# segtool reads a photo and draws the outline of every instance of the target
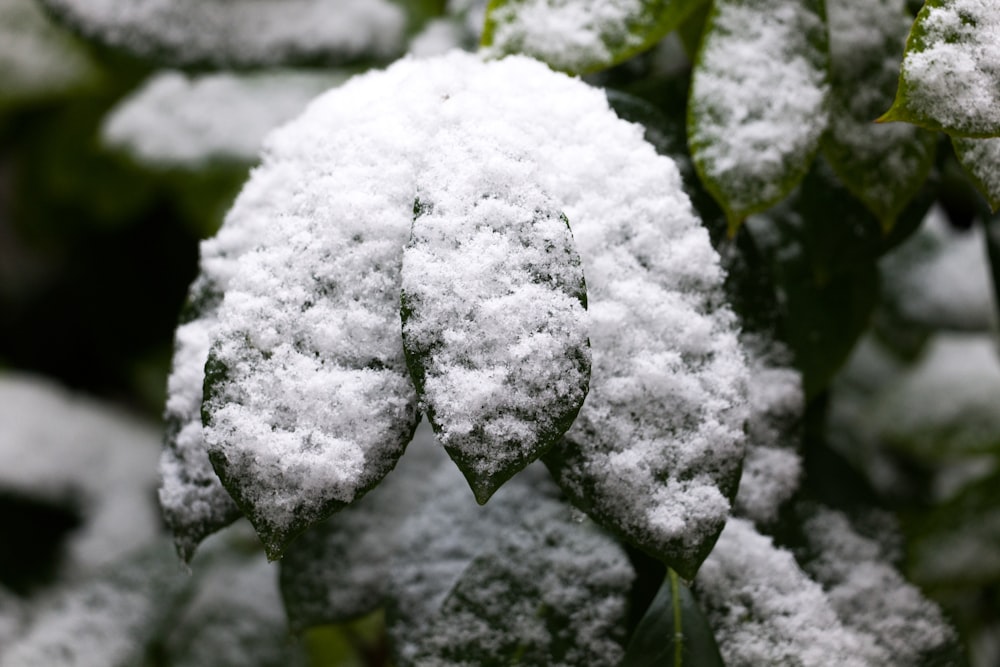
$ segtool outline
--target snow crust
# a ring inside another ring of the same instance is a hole
[[[367,55],[384,58],[400,53],[406,20],[402,7],[387,0],[283,0],[277,3],[266,0],[56,0],[42,0],[47,6],[86,36],[149,58],[168,61],[179,66],[207,63],[218,65],[280,65],[290,61],[355,59]]]
[[[160,437],[155,427],[121,411],[85,397],[73,394],[52,382],[35,376],[6,373],[0,375],[0,487],[8,492],[76,507],[80,512],[84,523],[67,538],[65,560],[61,569],[69,577],[92,571],[153,540],[159,534],[157,510],[150,495],[156,483],[155,473]]]
[[[995,134],[1000,126],[1000,41],[995,37],[1000,29],[1000,4],[995,0],[933,0],[922,9],[915,29],[923,32],[921,42],[910,45],[902,64],[901,79],[905,84],[905,105],[910,111],[943,127],[963,135],[986,136]]]
[[[75,90],[92,82],[99,76],[95,66],[82,47],[49,20],[34,0],[0,0],[0,109],[8,105],[33,101]]]
[[[404,365],[399,314],[400,266],[423,176],[454,137],[491,137],[507,154],[524,156],[535,165],[540,185],[570,221],[587,280],[593,365],[590,392],[562,450],[561,482],[582,493],[585,485],[598,516],[617,525],[636,542],[693,549],[720,530],[730,507],[719,481],[734,478],[742,453],[746,368],[736,339],[734,316],[722,306],[720,263],[682,190],[676,166],[643,141],[640,127],[617,120],[601,92],[522,57],[484,63],[468,54],[454,53],[438,59],[401,61],[384,72],[363,75],[318,98],[301,117],[269,136],[262,166],[254,172],[216,238],[202,245],[202,277],[225,295],[215,324],[208,318],[213,393],[203,405],[210,420],[203,434],[216,463],[258,520],[281,533],[299,516],[318,520],[332,503],[350,502],[390,470],[415,422],[415,396]],[[171,392],[194,396],[202,380],[193,363]]]
[[[790,175],[804,173],[827,125],[827,105],[826,56],[814,43],[825,40],[825,24],[813,4],[792,0],[770,0],[748,3],[738,0],[715,1],[692,76],[688,128],[690,146],[700,173],[720,192],[727,210],[738,215],[779,199],[788,188]]]
[[[642,36],[632,33],[633,26],[640,25],[648,12],[647,3],[639,0],[510,0],[490,7],[491,21],[495,24],[491,46],[486,49],[487,54],[521,53],[537,58],[559,70],[577,72],[608,65],[614,61],[616,52],[642,46]]]
[[[214,161],[255,162],[258,156],[264,136],[271,130],[295,116],[318,94],[343,82],[347,75],[332,72],[289,71],[249,74],[220,73],[190,76],[174,71],[165,71],[154,75],[113,109],[102,127],[101,138],[104,145],[124,151],[141,163],[164,167],[198,168]]]

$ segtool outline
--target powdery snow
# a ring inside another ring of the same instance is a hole
[[[721,528],[730,506],[719,484],[734,482],[742,452],[746,371],[736,338],[734,317],[721,304],[719,261],[682,191],[676,167],[642,140],[640,127],[617,120],[601,92],[521,57],[486,64],[457,52],[439,59],[401,61],[385,72],[360,76],[313,102],[304,115],[269,137],[263,165],[254,172],[217,237],[203,245],[202,273],[224,293],[209,359],[213,391],[203,406],[211,419],[204,433],[217,466],[267,533],[285,537],[363,492],[391,468],[414,424],[414,394],[404,366],[399,323],[400,265],[422,176],[443,149],[439,138],[490,136],[510,154],[524,156],[536,165],[539,183],[572,223],[587,280],[593,365],[590,393],[561,453],[574,459],[559,472],[570,490],[588,488],[595,513],[650,549],[696,550]]]
[[[384,58],[400,53],[407,19],[401,7],[388,0],[243,0],[236,2],[225,0],[43,0],[44,4],[85,36],[151,59],[180,66],[208,63],[218,66],[278,65],[298,61],[335,61],[356,59],[365,56]]]
[[[486,54],[520,53],[534,57],[564,71],[581,72],[607,67],[614,62],[617,51],[640,48],[644,37],[632,33],[649,19],[649,3],[638,0],[509,0],[505,2],[492,3],[488,16],[488,25],[492,25],[491,45],[486,49]]]
[[[410,239],[402,258],[402,288],[403,342],[422,405],[442,443],[468,478],[479,502],[484,502],[504,481],[544,452],[570,426],[586,396],[590,364],[584,276],[568,224],[549,196],[539,188],[536,166],[528,155],[509,155],[495,149],[493,136],[482,140],[457,135],[441,137],[437,157],[420,176],[417,210]]]
[[[826,51],[816,45],[825,43],[825,24],[814,2],[795,0],[767,0],[751,3],[735,0],[718,0],[713,6],[693,72],[688,113],[688,133],[692,156],[704,181],[732,216],[739,217],[779,200],[806,171],[827,124]]]
[[[68,577],[94,570],[151,541],[159,534],[159,517],[151,494],[156,482],[156,460],[160,439],[156,427],[114,408],[70,392],[41,377],[5,373],[0,376],[0,487],[9,493],[76,507],[83,519],[82,525],[68,536],[62,573]]]
[[[1000,27],[1000,3],[996,0],[929,0],[919,15],[914,29],[923,33],[919,43],[910,43],[902,64],[901,81],[905,91],[904,108],[918,118],[962,135],[979,136],[996,135],[1000,129],[1000,41],[996,38]]]
[[[994,138],[976,139],[953,137],[952,142],[957,156],[962,166],[973,178],[994,210],[1000,208],[1000,139]]]
[[[103,125],[101,138],[104,145],[124,151],[140,163],[164,167],[197,168],[214,161],[253,163],[258,158],[263,138],[268,132],[301,112],[309,101],[320,93],[343,82],[347,75],[334,72],[283,71],[253,74],[222,73],[190,76],[177,72],[167,71],[156,74],[114,108]]]

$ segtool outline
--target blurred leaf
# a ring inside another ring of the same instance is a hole
[[[986,138],[982,139],[955,137],[952,142],[957,158],[979,191],[987,201],[993,213],[1000,209],[1000,139]]]
[[[711,629],[688,586],[680,581],[676,573],[671,570],[630,640],[622,667],[664,667],[668,665],[675,667],[722,667],[723,663]]]
[[[995,67],[996,49],[996,31],[1000,25],[1000,17],[994,2],[972,3],[961,0],[928,0],[917,16],[907,40],[895,100],[889,110],[880,118],[880,122],[905,121],[958,136],[987,137],[1000,135],[1000,71]]]
[[[647,49],[675,29],[707,0],[639,0],[635,3],[610,5],[600,0],[490,0],[481,44],[494,55],[525,54],[546,62],[555,69],[574,74],[594,72],[616,65]]]
[[[827,30],[820,1],[768,0],[762,3],[748,3],[743,0],[718,0],[713,6],[693,71],[687,121],[689,145],[694,163],[705,186],[725,210],[730,230],[735,231],[747,215],[764,210],[784,198],[807,173],[827,124]]]
[[[872,121],[891,103],[896,86],[899,63],[910,21],[902,0],[852,0],[827,4],[830,34],[831,100],[830,129],[823,142],[824,153],[834,170],[850,191],[875,213],[885,231],[892,229],[898,216],[925,181],[933,163],[936,134],[907,124],[876,124]]]

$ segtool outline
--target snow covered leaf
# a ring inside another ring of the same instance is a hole
[[[269,131],[298,114],[310,100],[320,93],[343,82],[347,74],[331,72],[288,71],[246,74],[221,73],[187,76],[180,72],[167,71],[156,74],[114,108],[103,125],[101,138],[104,145],[124,152],[140,164],[164,168],[200,169],[214,163],[250,164],[257,160],[263,138]]]
[[[388,59],[401,53],[407,18],[401,7],[387,0],[242,0],[238,3],[227,0],[42,0],[43,4],[59,19],[85,37],[144,58],[172,66],[248,67],[322,63],[329,64],[368,58]]]
[[[401,306],[403,345],[421,404],[440,440],[467,479],[479,503],[484,503],[503,483],[550,448],[572,424],[586,396],[590,373],[590,354],[586,318],[586,284],[567,221],[536,184],[518,182],[521,173],[519,161],[494,157],[491,166],[468,183],[459,169],[465,155],[453,162],[441,155],[437,166],[446,180],[417,202],[410,241],[403,253]],[[475,150],[476,159],[488,161],[488,151]]]
[[[47,100],[92,88],[101,81],[101,74],[82,45],[50,21],[35,0],[0,0],[0,112],[10,108]]]
[[[158,539],[160,532],[156,505],[151,493],[156,483],[155,469],[160,439],[156,425],[144,422],[117,408],[73,393],[42,377],[5,372],[0,377],[0,496],[44,503],[64,516],[81,519],[78,526],[67,534],[59,574],[66,578],[89,574]]]
[[[691,154],[703,183],[725,210],[731,230],[736,228],[748,214],[761,211],[785,197],[806,174],[827,125],[827,38],[821,3],[817,0],[765,0],[757,3],[743,0],[719,0],[714,3],[693,71],[688,112],[688,132]]]
[[[1000,26],[1000,3],[996,0],[927,0],[914,23],[907,41],[895,101],[879,121],[906,121],[959,136],[987,137],[1000,135],[1000,42],[995,38]]]
[[[579,74],[598,71],[622,62],[647,49],[666,35],[679,27],[686,17],[705,0],[542,0],[491,0],[488,7],[482,43],[490,56],[518,53],[528,55],[543,61],[558,70]]]
[[[995,454],[1000,452],[1000,413],[997,409],[997,399],[1000,395],[1000,362],[993,334],[942,334],[931,341],[919,362],[884,391],[872,408],[873,426],[881,441],[919,461],[942,463],[978,454]]]
[[[457,51],[440,58],[400,61],[385,71],[356,78],[312,102],[302,116],[270,135],[263,157],[216,238],[203,246],[202,270],[224,293],[210,347],[205,399],[206,437],[220,477],[277,552],[279,542],[363,493],[390,468],[415,420],[415,392],[405,367],[399,309],[403,247],[410,235],[415,198],[432,200],[463,150],[469,158],[460,172],[489,179],[496,164],[530,175],[570,221],[587,282],[592,367],[589,394],[551,465],[574,500],[648,551],[695,567],[723,526],[736,485],[742,452],[746,372],[731,312],[723,306],[719,261],[684,194],[676,167],[643,140],[640,127],[617,119],[602,92],[526,58],[512,57],[488,63]],[[374,414],[398,417],[396,436],[376,437]],[[345,433],[362,426],[374,436],[364,447],[349,445]],[[476,160],[477,151],[488,146],[504,160]],[[327,441],[337,445],[325,454],[315,445]],[[354,410],[336,407],[351,399]]]
[[[994,212],[1000,209],[1000,138],[985,138],[981,139],[952,136],[952,144],[959,162],[971,178],[976,187],[985,198]]]
[[[390,614],[390,633],[396,641],[400,665],[574,665],[615,666],[623,659],[628,596],[635,573],[622,547],[567,505],[554,499],[544,477],[529,479],[520,476],[498,492],[494,500],[482,509],[466,502],[462,496],[446,488],[405,530],[414,547],[402,549],[396,575],[397,597]]]
[[[878,124],[873,122],[892,102],[905,40],[911,21],[903,0],[846,0],[827,4],[831,78],[831,104],[830,127],[823,143],[824,153],[834,170],[850,191],[872,211],[887,231],[924,182],[932,166],[937,138],[935,133],[907,124]]]
[[[710,627],[689,588],[671,571],[634,632],[621,667],[658,667],[666,665],[677,667],[723,667],[722,659]]]
[[[289,547],[281,561],[281,590],[290,625],[295,632],[312,626],[349,621],[370,613],[385,602],[390,591],[389,583],[393,559],[407,554],[398,553],[396,532],[407,517],[418,511],[424,499],[435,491],[428,481],[440,466],[454,467],[436,441],[430,423],[424,422],[419,427],[400,462],[381,484],[357,503],[341,511],[306,531]]]
[[[204,438],[201,417],[205,365],[210,348],[210,332],[215,323],[221,294],[204,279],[193,284],[175,336],[171,375],[168,379],[168,396],[164,417],[166,430],[160,462],[161,483],[159,497],[163,517],[173,533],[177,552],[186,563],[202,539],[236,520],[241,514],[212,468]]]
[[[918,232],[880,260],[879,267],[882,279],[884,304],[905,327],[925,331],[936,329],[986,332],[997,322],[996,308],[991,288],[990,268],[987,261],[986,236],[978,224],[967,230],[954,229],[942,207],[934,206],[926,215]]]
[[[167,664],[177,667],[304,667],[307,663],[302,645],[290,639],[277,584],[277,566],[268,562],[258,548],[249,550],[227,534],[221,542],[208,543],[192,566],[195,575],[194,584],[181,609],[175,611],[162,641]]]
[[[50,667],[54,665],[72,665],[76,667],[129,667],[143,663],[149,643],[161,629],[188,583],[188,579],[180,572],[166,544],[158,543],[152,547],[122,558],[97,575],[60,589],[40,603],[17,638],[0,648],[0,667]]]

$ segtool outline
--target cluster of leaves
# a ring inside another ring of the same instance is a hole
[[[315,642],[324,628],[342,632],[382,609],[385,635],[353,651],[370,664],[441,665],[965,664],[959,640],[937,610],[897,573],[900,555],[874,505],[898,510],[904,520],[906,571],[943,600],[969,642],[987,635],[995,619],[998,572],[968,566],[995,544],[997,425],[972,391],[955,397],[956,408],[905,420],[930,394],[956,391],[946,372],[965,354],[987,369],[997,356],[983,335],[996,321],[956,324],[914,314],[905,263],[925,266],[948,240],[918,229],[937,201],[962,225],[985,223],[1000,199],[1000,105],[994,104],[996,2],[932,0],[916,12],[902,0],[614,0],[493,0],[489,3],[402,1],[203,2],[42,0],[52,15],[89,40],[169,67],[248,69],[310,66],[313,70],[156,74],[109,115],[103,140],[138,168],[168,175],[183,192],[213,174],[209,210],[228,200],[267,130],[291,118],[319,89],[340,86],[267,140],[263,158],[215,237],[202,245],[201,269],[176,335],[160,499],[179,552],[200,575],[185,586],[164,575],[121,604],[129,623],[70,632],[128,635],[128,649],[93,650],[105,664],[127,664],[143,652],[169,664],[300,664],[298,648],[279,645],[273,588],[254,601],[231,593],[269,569],[237,547],[207,547],[203,559],[191,559],[201,540],[245,515],[280,568],[280,590],[289,624]],[[66,640],[43,629],[66,622],[78,600],[120,596],[135,584],[128,570],[68,594],[25,626],[34,629],[9,661],[64,650]],[[404,61],[383,73],[348,78],[398,57],[471,46],[482,29],[479,55]],[[892,372],[868,377],[861,354],[877,337]],[[971,346],[934,337],[956,327],[981,334]],[[163,574],[163,565],[140,553],[133,567]],[[566,78],[512,55],[527,55],[587,82]],[[962,567],[940,565],[948,550],[960,550]],[[999,385],[988,372],[974,388],[987,394]],[[985,237],[996,267],[1000,250],[995,231]],[[172,633],[161,629],[168,614],[185,619]],[[219,222],[209,211],[203,234]]]

